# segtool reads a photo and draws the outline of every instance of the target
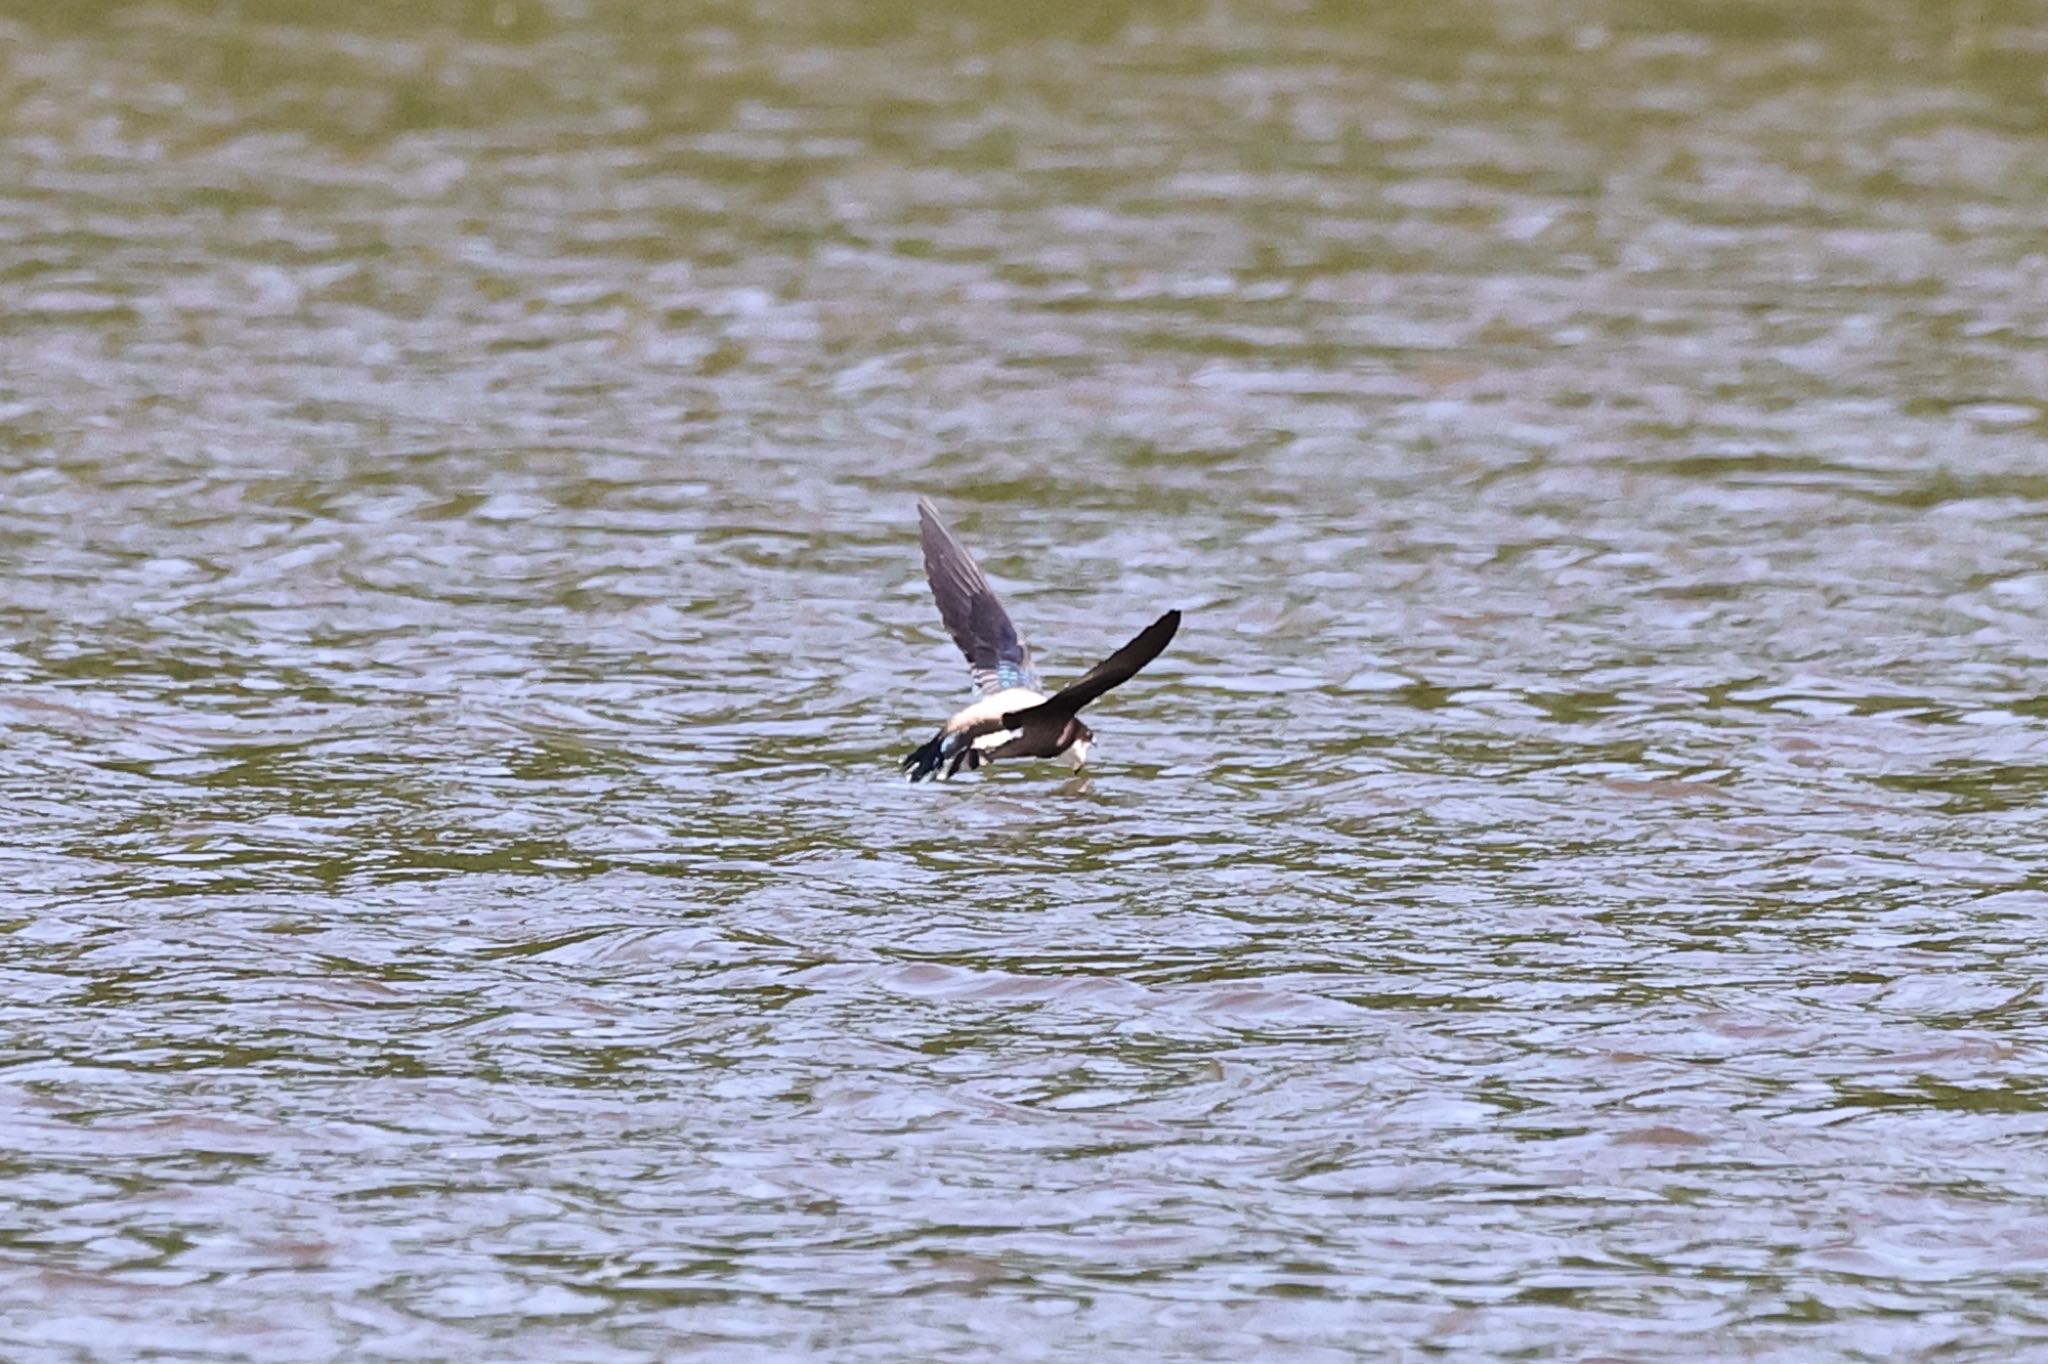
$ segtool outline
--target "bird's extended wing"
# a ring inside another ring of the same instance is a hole
[[[1180,624],[1181,614],[1177,609],[1168,611],[1114,653],[1091,669],[1083,678],[1036,706],[1004,715],[1001,720],[1006,728],[1021,728],[1072,715],[1103,694],[1127,681],[1153,660],[1173,638]]]
[[[1016,686],[1043,691],[1027,647],[971,554],[951,535],[928,498],[919,498],[920,536],[928,580],[945,626],[967,660],[975,680],[985,695]]]

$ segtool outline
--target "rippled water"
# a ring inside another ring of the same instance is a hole
[[[2038,853],[2048,788],[2048,27],[2030,5],[1493,3],[1272,8],[573,4],[79,4],[0,14],[0,1004],[0,1351],[9,1359],[1328,1359],[1412,1357],[2006,1359],[2048,1349],[2048,886]],[[978,551],[1057,682],[1174,605],[1188,621],[1168,655],[1098,707],[1092,776],[1035,765],[911,788],[893,764],[968,693],[920,577],[912,503],[928,491]]]

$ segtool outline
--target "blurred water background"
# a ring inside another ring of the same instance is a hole
[[[0,14],[0,1346],[6,1360],[686,1360],[2007,1359],[2048,1357],[2048,877],[2048,10],[2015,0],[1448,0],[1335,3],[484,0],[9,3]],[[893,764],[968,693],[920,577],[913,503],[925,491],[981,555],[1054,681],[1072,677],[1168,605],[1188,612],[1172,651],[1091,714],[1101,742],[1086,782],[1042,764],[911,789]]]

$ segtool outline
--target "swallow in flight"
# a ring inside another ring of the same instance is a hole
[[[919,498],[920,534],[927,577],[945,625],[966,659],[983,696],[951,717],[937,735],[902,759],[901,766],[912,781],[974,769],[997,758],[1062,758],[1078,772],[1084,765],[1095,735],[1077,716],[1083,707],[1134,676],[1163,650],[1179,628],[1181,612],[1169,610],[1072,685],[1048,698],[1026,646],[973,557],[945,527],[929,499]]]

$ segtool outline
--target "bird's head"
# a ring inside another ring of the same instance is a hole
[[[1084,767],[1095,737],[1091,729],[1075,717],[1068,720],[1060,735],[1060,747],[1066,758],[1077,772]]]

